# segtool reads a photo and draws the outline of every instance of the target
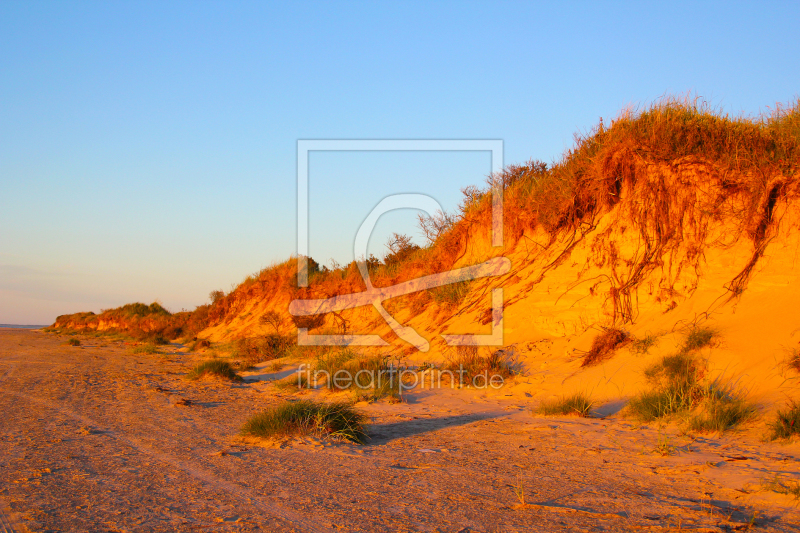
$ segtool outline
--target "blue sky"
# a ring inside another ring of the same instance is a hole
[[[247,275],[296,252],[296,144],[298,139],[503,139],[505,163],[558,159],[578,131],[585,131],[629,105],[646,104],[665,94],[696,94],[731,113],[753,114],[796,97],[800,89],[799,3],[535,3],[493,2],[425,3],[21,2],[0,3],[0,323],[51,323],[58,314],[114,307],[132,301],[160,301],[174,312],[206,302],[210,289],[228,290]],[[425,192],[453,209],[463,186],[481,183],[491,167],[487,153],[313,154],[310,169],[311,255],[322,262],[351,260],[354,230],[383,196],[396,192]],[[376,254],[392,229],[414,233],[414,211],[387,214],[373,240]]]

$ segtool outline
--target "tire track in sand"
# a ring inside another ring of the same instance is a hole
[[[250,506],[254,506],[264,513],[284,521],[289,526],[302,529],[309,532],[320,532],[333,533],[333,529],[329,528],[313,517],[304,516],[288,508],[270,503],[264,502],[245,488],[218,477],[211,473],[196,467],[168,454],[154,450],[148,446],[128,436],[103,426],[92,419],[43,399],[33,397],[24,393],[0,388],[0,393],[12,396],[45,406],[85,425],[100,429],[104,435],[111,437],[134,449],[159,461],[170,465],[183,471],[195,479],[208,486],[227,493],[244,504]],[[10,375],[14,368],[12,367],[0,380],[0,384]],[[6,527],[11,527],[9,519],[2,514],[4,520],[10,524]],[[12,527],[8,532],[16,532]]]

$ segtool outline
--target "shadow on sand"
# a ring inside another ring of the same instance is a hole
[[[369,425],[368,430],[370,438],[368,445],[381,445],[396,439],[432,432],[446,428],[465,425],[479,421],[507,416],[507,412],[495,411],[431,418],[425,418],[421,417],[389,423]]]

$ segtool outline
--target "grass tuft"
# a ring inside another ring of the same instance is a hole
[[[777,411],[775,420],[770,425],[772,432],[771,439],[786,439],[798,434],[800,434],[800,402],[792,401],[784,409]]]
[[[762,489],[786,495],[792,495],[795,499],[800,500],[800,482],[792,480],[788,480],[781,478],[777,473],[774,478],[762,480],[761,485]]]
[[[129,351],[129,353],[134,354],[155,354],[159,353],[158,348],[155,344],[151,343],[148,343],[133,347]]]
[[[635,339],[632,339],[630,348],[633,353],[640,355],[644,355],[648,353],[650,348],[656,345],[658,341],[658,336],[651,334],[649,334],[644,337]]]
[[[242,379],[238,376],[229,362],[215,359],[213,360],[205,361],[194,368],[187,376],[188,379],[196,380],[204,376],[216,376],[237,381]]]
[[[67,342],[66,344],[70,346],[80,346],[80,340],[79,340],[75,338],[70,338]]]
[[[698,432],[711,431],[722,432],[754,417],[756,413],[756,407],[739,395],[733,395],[728,397],[708,399],[703,407],[703,412],[693,416],[690,421],[691,429]]]
[[[708,346],[717,334],[717,333],[714,329],[706,327],[699,327],[695,326],[688,335],[682,349],[685,352],[696,350]]]
[[[588,417],[595,402],[585,393],[577,392],[577,393],[552,400],[544,400],[534,412],[547,416],[570,415],[575,415],[583,417]]]
[[[309,400],[301,400],[292,402],[285,402],[253,416],[244,425],[241,430],[241,434],[264,438],[270,438],[294,435],[305,435],[328,436],[358,443],[365,443],[367,436],[364,426],[367,417],[353,408],[351,404],[343,402],[326,403]]]

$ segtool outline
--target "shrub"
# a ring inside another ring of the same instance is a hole
[[[544,400],[534,412],[547,416],[568,415],[575,415],[585,417],[589,416],[594,403],[587,394],[578,391],[577,393],[552,400]]]
[[[784,439],[800,433],[800,402],[792,401],[785,408],[777,412],[775,420],[770,424],[772,431],[771,439],[773,440],[781,438]]]
[[[202,363],[195,367],[187,376],[188,379],[195,380],[208,375],[220,377],[237,381],[241,380],[232,367],[229,362],[214,359]]]
[[[605,359],[609,358],[611,354],[629,340],[629,334],[622,330],[614,328],[605,328],[603,332],[596,336],[589,351],[585,355],[581,367],[591,366],[599,363]]]
[[[80,340],[79,340],[75,338],[71,338],[67,341],[66,345],[67,344],[70,346],[80,346]]]
[[[242,426],[241,434],[264,438],[295,435],[306,435],[329,436],[357,443],[365,443],[367,436],[364,427],[366,416],[353,408],[351,404],[342,402],[332,403],[325,403],[308,400],[302,400],[291,402],[284,402],[252,417]]]
[[[273,310],[265,312],[259,319],[259,323],[266,325],[270,325],[274,330],[275,334],[280,334],[280,329],[283,324],[283,317],[277,312]]]

